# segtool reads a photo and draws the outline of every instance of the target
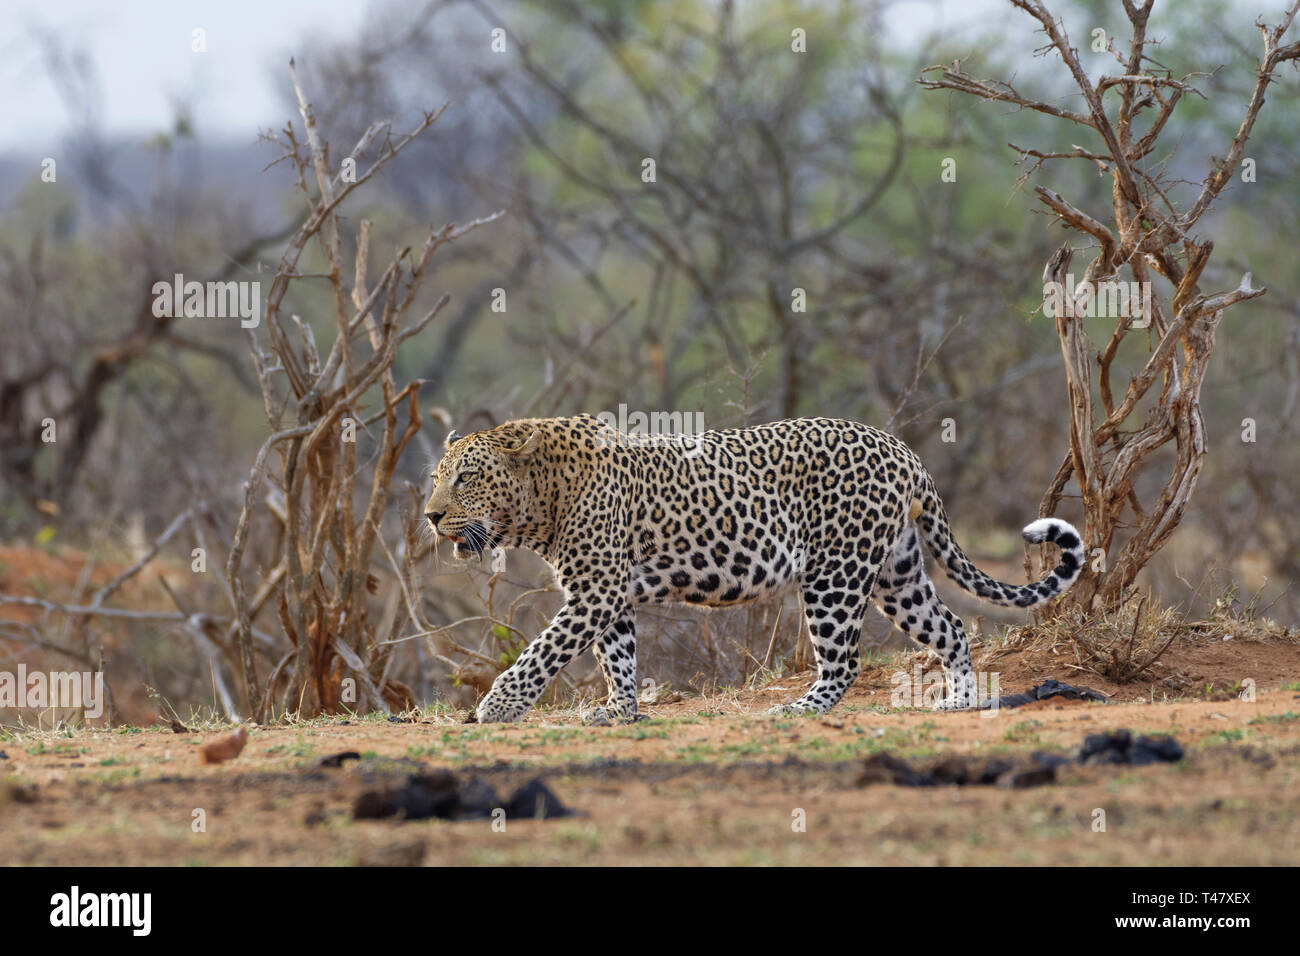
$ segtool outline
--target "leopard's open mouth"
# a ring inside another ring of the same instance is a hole
[[[487,549],[494,546],[495,542],[489,541],[487,533],[483,525],[478,522],[470,522],[456,532],[447,533],[443,536],[453,544],[453,557],[460,560],[471,560],[480,556]]]

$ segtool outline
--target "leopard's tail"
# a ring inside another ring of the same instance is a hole
[[[1064,592],[1076,581],[1082,571],[1085,553],[1081,537],[1071,524],[1056,518],[1040,518],[1023,529],[1023,538],[1032,543],[1053,542],[1061,548],[1061,557],[1056,567],[1039,581],[1025,585],[1013,585],[994,580],[974,565],[956,543],[942,504],[929,475],[925,474],[912,506],[911,515],[919,527],[922,538],[947,575],[965,590],[995,605],[1029,608],[1043,603]]]

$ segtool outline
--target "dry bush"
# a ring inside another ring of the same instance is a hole
[[[417,699],[395,667],[399,636],[425,619],[395,582],[377,616],[374,612],[385,559],[400,582],[403,562],[383,541],[383,523],[399,458],[424,425],[418,406],[419,380],[399,386],[393,368],[400,346],[428,326],[449,300],[445,294],[425,304],[420,297],[435,251],[496,216],[430,229],[419,246],[399,249],[376,280],[369,277],[370,221],[362,219],[346,260],[341,212],[344,202],[436,121],[441,111],[426,113],[410,134],[394,141],[389,122],[372,124],[343,162],[335,164],[311,107],[294,77],[306,142],[290,123],[273,141],[280,145],[308,206],[302,223],[289,239],[266,295],[260,329],[245,329],[269,429],[242,488],[236,521],[200,501],[178,515],[132,565],[77,605],[23,595],[0,595],[0,604],[34,608],[62,618],[78,634],[92,618],[169,627],[190,634],[207,661],[215,702],[226,717],[311,716],[325,711],[406,709]],[[112,608],[106,603],[126,582],[141,574],[161,552],[188,539],[203,560],[220,585],[210,595],[197,588],[180,594],[159,578],[174,610]],[[317,323],[285,312],[288,292],[310,285],[294,302],[323,309]],[[317,348],[317,332],[334,327],[328,348]],[[227,600],[232,613],[223,614],[209,604],[212,598]],[[72,654],[62,642],[54,649]]]
[[[1153,666],[1170,648],[1184,627],[1176,609],[1161,606],[1144,598],[1124,602],[1120,607],[1086,620],[1079,608],[1067,608],[1058,621],[1072,622],[1075,626],[1073,640],[1084,667],[1115,684],[1124,685],[1148,677]]]
[[[1028,656],[1039,652],[1074,660],[1064,665],[1070,669],[1094,674],[1116,685],[1155,680],[1157,670],[1169,667],[1168,660],[1177,657],[1179,644],[1229,640],[1300,642],[1300,628],[1288,628],[1261,614],[1259,593],[1243,605],[1230,590],[1214,601],[1212,614],[1205,620],[1189,620],[1183,609],[1153,602],[1151,594],[1129,594],[1118,607],[1089,613],[1076,606],[1067,606],[1048,621],[1009,628],[1002,643],[985,654],[985,663],[1010,654]],[[1174,672],[1162,678],[1166,685],[1184,690],[1192,685]]]
[[[293,74],[306,142],[302,144],[290,123],[276,139],[297,174],[298,187],[308,201],[308,217],[289,242],[272,281],[265,309],[269,355],[255,334],[248,336],[271,432],[254,460],[225,571],[235,612],[245,711],[263,717],[278,710],[308,716],[349,705],[366,709],[404,709],[414,703],[414,694],[391,673],[392,637],[401,621],[390,612],[378,623],[370,617],[370,596],[380,584],[371,567],[400,454],[421,429],[417,381],[398,389],[393,370],[399,346],[423,330],[448,303],[444,293],[419,318],[411,319],[435,251],[491,218],[430,229],[417,254],[402,248],[372,285],[368,275],[370,221],[360,221],[352,263],[345,261],[339,206],[436,121],[441,111],[427,113],[413,131],[394,143],[389,122],[372,124],[335,173],[312,108]],[[318,349],[311,325],[292,315],[297,334],[287,333],[281,309],[290,286],[305,277],[328,280],[337,330],[328,352]],[[250,599],[244,584],[243,558],[258,503],[280,523],[271,570]],[[292,645],[279,659],[264,685],[259,679],[251,619],[265,606],[273,607]],[[303,276],[299,262],[309,242],[318,243],[326,274]],[[357,445],[363,431],[378,428],[379,435],[370,461],[358,461]],[[268,485],[268,456],[277,451],[281,467]],[[376,142],[379,154],[363,173],[357,165]],[[365,414],[365,405],[379,398],[379,411]]]
[[[1228,307],[1264,294],[1247,271],[1236,288],[1209,295],[1198,285],[1214,251],[1214,243],[1192,232],[1237,173],[1274,72],[1300,57],[1300,42],[1282,43],[1300,7],[1293,2],[1276,26],[1257,25],[1263,40],[1263,58],[1239,127],[1188,203],[1179,201],[1177,177],[1169,170],[1169,150],[1157,147],[1182,99],[1204,95],[1193,84],[1206,74],[1175,77],[1147,52],[1157,41],[1146,31],[1154,0],[1123,0],[1132,35],[1126,50],[1106,41],[1118,71],[1095,79],[1058,18],[1039,0],[1011,0],[1036,22],[1047,41],[1040,53],[1057,56],[1080,93],[1082,108],[1078,111],[1021,93],[1011,82],[976,78],[956,65],[929,67],[920,83],[1042,113],[1072,125],[1079,144],[1064,152],[1011,146],[1032,163],[1025,180],[1047,163],[1084,162],[1112,180],[1111,209],[1093,215],[1044,185],[1034,187],[1042,204],[1096,253],[1077,285],[1068,271],[1074,248],[1064,243],[1044,268],[1045,299],[1050,288],[1070,404],[1070,447],[1042,501],[1039,515],[1054,515],[1071,479],[1078,485],[1084,511],[1083,536],[1090,558],[1079,581],[1057,604],[1081,609],[1118,608],[1137,575],[1173,535],[1193,494],[1206,454],[1205,422],[1199,399],[1218,327]],[[1120,312],[1109,340],[1099,351],[1083,329],[1106,285],[1123,281],[1150,292],[1135,312],[1134,303],[1115,309],[1112,298],[1102,315]],[[1149,358],[1120,395],[1112,386],[1111,373],[1122,345],[1133,330],[1145,330]],[[1154,501],[1140,502],[1136,482],[1154,464],[1151,455],[1172,441],[1175,451],[1170,472]],[[1138,665],[1125,657],[1109,665],[1121,674]],[[1162,296],[1154,287],[1156,278],[1166,281],[1170,290]],[[1122,546],[1116,537],[1131,525]]]

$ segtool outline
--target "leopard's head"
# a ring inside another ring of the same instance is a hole
[[[541,432],[526,425],[509,423],[496,428],[461,437],[452,432],[447,439],[444,455],[435,468],[433,490],[425,505],[425,514],[435,533],[453,542],[455,558],[469,560],[495,547],[517,530],[516,517],[526,513],[529,501],[528,468],[542,445]]]

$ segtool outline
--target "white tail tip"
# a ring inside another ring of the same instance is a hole
[[[1034,543],[1040,543],[1044,541],[1053,541],[1066,531],[1073,531],[1073,527],[1068,523],[1058,518],[1040,518],[1026,526],[1022,532],[1025,539]]]

